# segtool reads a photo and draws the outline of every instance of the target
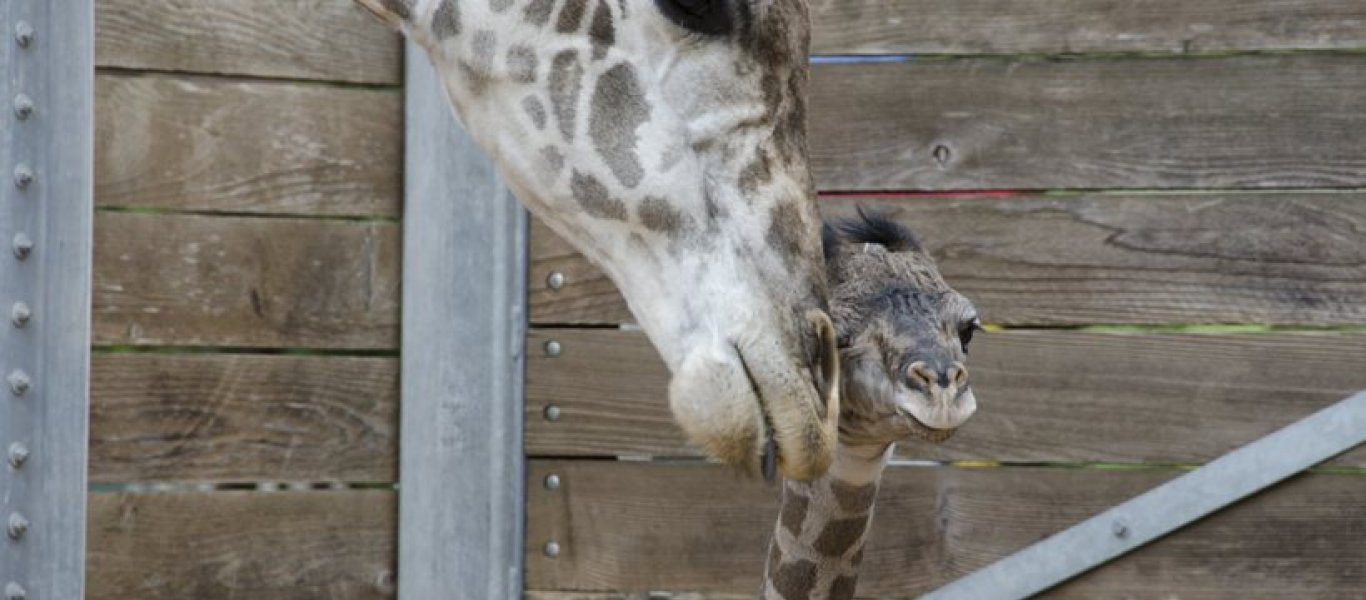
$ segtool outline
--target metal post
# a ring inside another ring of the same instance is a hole
[[[7,599],[71,599],[83,597],[93,191],[94,0],[8,0],[0,10],[0,120],[0,238],[0,308],[4,317],[0,338],[0,451],[5,459],[0,471],[0,515],[6,532],[0,552],[0,584]]]
[[[522,431],[527,214],[499,180],[492,164],[455,121],[436,73],[424,53],[409,43],[406,86],[406,134],[400,474],[399,596],[408,600],[521,598],[524,486]]]

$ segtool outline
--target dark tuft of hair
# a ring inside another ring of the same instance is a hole
[[[837,221],[825,226],[824,237],[827,256],[831,253],[836,238],[845,242],[858,244],[869,243],[882,245],[892,252],[911,251],[922,251],[922,247],[917,237],[909,228],[894,220],[886,213],[878,211],[869,211],[859,206],[857,217]]]

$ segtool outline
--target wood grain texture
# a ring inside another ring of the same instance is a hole
[[[1202,52],[1309,49],[1348,49],[1366,47],[1366,7],[1354,0],[1203,0],[1199,2],[1163,0],[1117,3],[1107,0],[1018,0],[1004,3],[996,0],[816,0],[812,1],[813,54],[929,53],[974,54],[1117,52]]]
[[[291,356],[227,354],[95,354],[93,362],[89,479],[94,482],[191,481],[326,481],[385,482],[397,480],[398,360],[390,358]]]
[[[95,220],[94,337],[96,344],[176,345],[392,349],[397,346],[399,271],[399,226],[389,223],[326,221],[304,219],[238,218],[101,212]]]
[[[815,65],[812,70],[810,137],[814,177],[821,189],[858,190],[1360,187],[1366,184],[1366,148],[1355,133],[1366,127],[1366,72],[1361,54],[1300,54],[1189,59],[1053,60],[1026,58],[980,58],[849,65]]]
[[[1366,194],[1223,193],[1186,195],[1089,194],[1072,196],[942,197],[828,197],[820,203],[826,217],[847,217],[859,206],[879,209],[918,229],[948,281],[975,301],[987,321],[1016,325],[1062,325],[1096,323],[1247,322],[1297,324],[1352,325],[1366,323],[1366,243]],[[620,323],[634,320],[610,280],[542,224],[532,226],[532,263],[528,292],[534,323]],[[556,271],[566,275],[561,289],[549,289],[545,277]]]
[[[351,0],[315,0],[282,2],[275,0],[100,0],[96,3],[96,64],[101,67],[205,73],[397,85],[402,81],[402,51],[400,37]]]
[[[912,441],[898,446],[899,457],[936,460],[990,460],[1012,462],[1118,462],[1203,463],[1276,430],[1366,387],[1366,336],[1289,334],[1208,335],[1139,335],[1036,331],[988,333],[975,340],[969,365],[980,409],[957,435],[941,446]],[[684,443],[667,407],[667,371],[642,333],[606,330],[535,330],[528,338],[526,445],[533,456],[698,456]],[[1338,457],[1336,464],[1366,466],[1366,448]],[[547,357],[541,348],[549,338],[561,342],[561,356]],[[546,421],[541,414],[550,403],[562,408],[559,421]]]
[[[527,588],[536,590],[639,591],[658,589],[741,594],[757,590],[767,541],[777,509],[778,487],[738,478],[717,466],[586,461],[533,461],[528,488]],[[1187,600],[1302,598],[1340,599],[1366,594],[1366,574],[1361,569],[1360,539],[1366,534],[1366,504],[1359,502],[1365,481],[1361,476],[1317,474],[1297,477],[1041,596],[1056,599],[1180,598]],[[863,597],[913,596],[968,573],[1163,482],[1180,472],[1034,468],[978,469],[892,467],[885,475],[857,593]],[[561,543],[560,557],[547,559],[539,550],[551,538]],[[539,481],[552,472],[563,481],[560,490],[546,490]]]
[[[264,492],[183,493],[142,495],[91,493],[88,518],[87,597],[93,600],[158,600],[209,599],[300,600],[304,599],[353,600],[394,597],[396,497],[388,491]]]
[[[399,91],[332,87],[278,82],[237,82],[214,78],[100,73],[97,77],[95,190],[97,205],[148,207],[183,211],[357,215],[396,215],[400,209],[402,184],[402,103]]]

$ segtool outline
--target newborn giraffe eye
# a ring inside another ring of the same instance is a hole
[[[980,318],[975,317],[960,325],[959,332],[960,343],[964,354],[968,354],[968,347],[973,337],[973,333],[982,329]]]
[[[665,16],[681,27],[694,33],[709,35],[719,35],[729,33],[733,26],[729,2],[725,0],[656,0],[656,5]]]

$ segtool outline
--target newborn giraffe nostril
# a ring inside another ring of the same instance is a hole
[[[907,377],[908,383],[912,388],[927,392],[931,389],[936,379],[940,380],[942,385],[947,383],[941,376],[937,376],[927,363],[922,361],[916,361],[907,367]]]

